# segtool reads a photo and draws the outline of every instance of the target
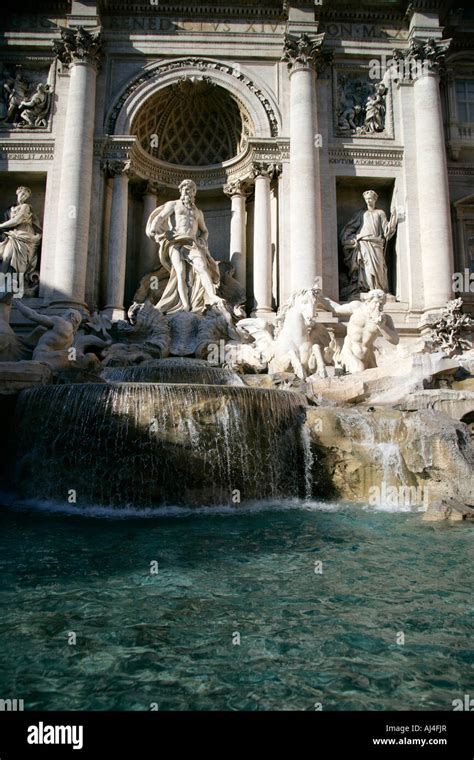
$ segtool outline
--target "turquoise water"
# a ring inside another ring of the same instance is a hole
[[[25,709],[124,710],[244,710],[312,710],[321,702],[323,710],[452,709],[452,700],[474,692],[472,637],[473,611],[471,583],[473,525],[422,524],[420,514],[376,512],[353,506],[328,507],[293,502],[285,505],[265,505],[244,511],[170,512],[160,517],[113,519],[98,511],[94,517],[34,510],[0,510],[0,697],[24,699]],[[76,645],[68,643],[68,633],[76,633]]]

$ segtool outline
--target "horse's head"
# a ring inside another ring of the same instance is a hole
[[[312,289],[304,289],[297,292],[294,296],[294,308],[298,309],[304,321],[307,326],[312,326],[316,318],[316,305],[317,303],[315,295]]]

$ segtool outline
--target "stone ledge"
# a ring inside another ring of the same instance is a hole
[[[43,386],[51,383],[54,375],[48,365],[35,361],[20,361],[16,362],[0,362],[0,395],[11,395],[32,387]]]

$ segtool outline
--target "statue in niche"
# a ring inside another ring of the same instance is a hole
[[[154,210],[150,215],[146,228],[146,234],[159,244],[159,257],[162,265],[169,273],[169,279],[162,296],[156,305],[157,309],[166,315],[181,311],[190,311],[201,315],[207,306],[215,304],[225,308],[223,299],[217,293],[220,281],[218,265],[211,256],[208,247],[208,230],[205,223],[203,213],[195,204],[197,186],[193,181],[188,179],[179,184],[180,199],[168,202]],[[174,216],[174,227],[171,221]]]
[[[382,311],[386,302],[386,293],[379,289],[372,289],[363,301],[356,300],[342,305],[318,293],[318,300],[322,307],[330,311],[337,316],[351,316],[347,325],[347,333],[341,350],[334,358],[335,365],[350,373],[360,372],[377,366],[374,348],[375,340],[381,336],[394,345],[398,345],[399,337],[391,317]]]
[[[3,274],[13,273],[23,276],[24,295],[34,295],[38,285],[39,277],[37,270],[38,249],[41,241],[41,228],[31,206],[27,201],[31,195],[31,190],[27,187],[21,186],[16,189],[17,205],[10,208],[7,221],[0,224],[0,232],[4,233],[5,239],[0,242],[0,257]]]
[[[51,104],[51,90],[48,84],[39,83],[34,92],[28,100],[22,100],[18,107],[20,113],[20,117],[24,124],[19,124],[20,127],[27,128],[47,127],[48,116]]]
[[[386,261],[386,244],[395,233],[397,224],[396,210],[393,206],[389,221],[384,211],[375,207],[378,197],[376,192],[368,189],[363,195],[367,208],[357,212],[343,228],[340,237],[344,252],[344,260],[349,272],[349,285],[345,288],[346,294],[350,297],[360,293],[378,289],[386,293],[388,292],[388,275]]]

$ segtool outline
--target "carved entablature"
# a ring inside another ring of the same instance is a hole
[[[393,139],[394,134],[392,94],[390,77],[385,74],[381,79],[374,76],[370,66],[362,68],[355,68],[351,65],[340,64],[334,72],[333,81],[333,103],[334,135],[342,137],[359,137],[381,139]]]
[[[53,49],[55,54],[62,64],[67,68],[77,63],[86,63],[98,68],[101,54],[102,39],[100,30],[89,31],[81,27],[73,29],[67,28],[61,28],[60,33],[61,36],[59,40],[53,40]]]
[[[445,72],[445,58],[452,40],[436,40],[432,38],[427,40],[421,40],[413,38],[406,49],[393,49],[392,58],[387,64],[389,77],[398,82],[407,81],[413,81],[428,73],[436,73],[442,76]]]
[[[403,157],[404,153],[403,149],[392,149],[388,150],[364,148],[340,148],[336,149],[330,149],[329,154],[329,163],[334,164],[364,165],[371,166],[390,166],[401,167],[403,163]]]
[[[44,141],[31,143],[31,141],[14,141],[10,139],[4,142],[0,140],[0,161],[46,161],[54,159],[54,141]]]
[[[323,76],[327,73],[328,67],[332,59],[332,55],[330,51],[323,50],[322,47],[325,35],[323,34],[314,35],[302,34],[298,36],[285,34],[284,49],[281,61],[288,63],[287,64],[290,74],[300,69],[314,68],[319,75]]]

